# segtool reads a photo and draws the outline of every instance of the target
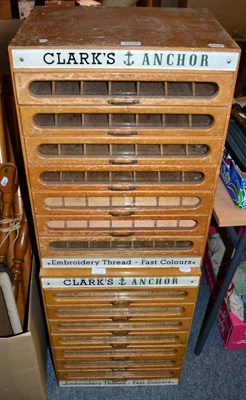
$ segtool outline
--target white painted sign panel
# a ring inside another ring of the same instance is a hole
[[[80,380],[72,381],[74,380],[62,381],[64,380],[59,381],[59,385],[60,387],[64,387],[91,386],[132,386],[153,385],[174,385],[178,384],[178,379],[147,379],[143,380],[136,380],[116,381],[97,380],[85,381]]]
[[[123,268],[147,268],[182,268],[186,267],[193,268],[199,268],[201,263],[201,257],[136,257],[132,258],[128,257],[122,258],[65,258],[58,257],[60,258],[42,258],[42,264],[43,268]]]
[[[99,68],[132,70],[130,69],[148,69],[165,70],[169,69],[180,70],[214,70],[235,71],[237,66],[239,54],[235,52],[217,51],[192,51],[170,50],[160,50],[122,49],[64,49],[49,48],[45,49],[12,49],[13,62],[14,68],[63,69],[67,68],[71,69],[94,69]]]
[[[48,278],[42,278],[41,280],[43,288],[87,288],[95,288],[95,287],[104,289],[107,288],[124,287],[124,288],[147,287],[174,287],[189,286],[194,287],[198,286],[199,282],[199,276],[172,276],[138,277],[107,277],[103,276],[97,277],[81,277],[76,277]]]

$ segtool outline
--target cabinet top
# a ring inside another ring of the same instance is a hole
[[[111,7],[60,7],[35,7],[11,43],[11,47],[31,47],[37,48],[68,47],[81,49],[86,48],[124,48],[124,46],[146,49],[200,49],[230,51],[236,51],[238,47],[231,37],[207,10],[203,9],[161,8],[147,8],[135,7],[129,8]]]

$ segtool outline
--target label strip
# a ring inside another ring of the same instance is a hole
[[[129,380],[121,382],[109,381],[102,380],[98,381],[80,381],[82,380],[74,381],[71,380],[67,381],[63,380],[59,381],[59,386],[62,387],[68,387],[87,386],[132,386],[153,385],[174,385],[178,384],[178,379],[153,379],[155,380],[149,379],[145,379],[147,380]]]
[[[99,277],[74,277],[52,278],[42,278],[41,280],[43,288],[73,288],[75,287],[80,289],[85,288],[112,288],[118,287],[122,288],[147,287],[180,287],[187,286],[194,287],[198,286],[199,282],[199,276],[172,276],[138,277],[109,277],[101,276]]]
[[[49,48],[45,49],[12,49],[13,63],[14,68],[62,69],[88,69],[104,68],[111,69],[118,68],[131,70],[131,69],[184,70],[216,70],[235,71],[237,67],[239,54],[236,52],[212,51],[195,51],[161,50],[144,50],[124,48],[125,49],[64,49]]]
[[[114,258],[69,258],[42,258],[42,264],[43,268],[111,268],[156,268],[183,268],[181,267],[199,268],[201,264],[201,257],[152,257]]]

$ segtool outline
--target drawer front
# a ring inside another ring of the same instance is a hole
[[[117,74],[113,72],[108,73],[105,69],[103,74],[95,72],[92,79],[92,74],[77,72],[70,73],[58,72],[50,72],[40,73],[36,72],[28,73],[14,73],[15,82],[17,89],[18,102],[21,104],[62,104],[101,105],[103,106],[114,103],[135,101],[140,105],[165,105],[169,104],[176,105],[226,105],[230,99],[233,73],[225,73],[221,74],[196,72],[196,75],[183,71],[182,75],[174,72],[172,74],[164,72],[160,73],[157,71],[152,75],[143,71],[139,74],[118,72]]]
[[[133,360],[126,357],[119,358],[119,359],[112,357],[112,360],[62,360],[56,360],[56,366],[58,370],[69,371],[95,371],[102,370],[102,371],[115,369],[120,368],[118,369],[131,368],[137,370],[144,370],[142,369],[151,370],[161,370],[165,368],[173,368],[182,367],[182,359],[179,358],[175,359],[170,358],[168,359],[156,359],[151,360],[147,359],[142,359]]]
[[[107,289],[107,291],[78,289],[74,288],[68,289],[43,289],[43,293],[45,298],[45,303],[48,305],[58,305],[79,304],[88,303],[92,304],[100,302],[102,304],[123,304],[128,301],[134,301],[134,304],[141,304],[146,301],[158,303],[168,302],[189,303],[196,300],[198,288],[190,287],[181,288],[145,289],[134,290],[126,289],[117,290]]]
[[[223,138],[209,138],[189,137],[168,139],[164,137],[157,140],[157,138],[147,139],[135,138],[135,141],[131,143],[125,138],[120,141],[113,137],[105,143],[105,139],[83,137],[65,137],[51,135],[53,137],[26,137],[25,142],[27,158],[29,163],[33,164],[46,165],[50,163],[61,165],[74,165],[78,164],[83,165],[121,165],[129,166],[134,165],[177,165],[177,163],[183,165],[198,165],[217,164],[220,160],[223,143]]]
[[[65,136],[101,136],[105,138],[112,137],[143,137],[167,137],[172,138],[175,136],[204,137],[224,137],[225,124],[227,112],[227,108],[219,107],[201,107],[197,108],[191,107],[171,107],[124,106],[104,107],[99,107],[57,106],[21,106],[20,111],[22,123],[22,131],[25,136],[29,136],[38,135],[43,137],[56,135]]]
[[[182,251],[182,256],[202,256],[205,244],[204,237],[195,237],[191,236],[187,238],[177,235],[166,237],[142,237],[135,235],[133,238],[122,235],[113,237],[105,236],[78,237],[78,236],[72,238],[68,236],[39,237],[40,256],[45,257],[60,257],[64,258],[83,257],[125,257],[127,251],[128,257],[157,256],[163,257],[175,255],[180,256]]]
[[[101,305],[100,303],[91,305],[90,303],[77,306],[78,305],[68,306],[64,305],[59,307],[55,306],[47,305],[46,310],[48,318],[53,319],[69,320],[70,319],[75,321],[79,319],[84,320],[96,320],[102,322],[106,322],[115,321],[123,317],[132,322],[142,321],[144,317],[146,322],[171,316],[178,318],[183,318],[190,317],[193,312],[194,304],[169,304],[171,303],[160,305],[159,303],[155,304],[153,303],[149,304],[146,302],[145,306],[130,304],[125,307],[116,307],[112,305],[108,306]]]
[[[181,371],[179,368],[165,369],[161,369],[156,371],[152,370],[147,371],[144,367],[142,371],[132,370],[131,368],[127,369],[122,370],[114,370],[107,372],[98,371],[100,372],[90,372],[68,371],[57,371],[58,380],[70,380],[74,381],[87,380],[111,380],[117,382],[124,382],[130,380],[134,380],[145,379],[149,380],[154,379],[175,379],[179,378]]]
[[[78,334],[85,333],[93,329],[94,332],[99,332],[99,333],[111,331],[126,331],[147,333],[150,334],[155,331],[165,331],[180,332],[190,330],[191,318],[179,318],[171,317],[152,320],[150,322],[143,317],[142,320],[134,321],[126,316],[121,316],[119,317],[114,317],[108,321],[100,321],[99,325],[97,321],[92,320],[88,321],[79,319],[80,320],[67,320],[63,321],[59,319],[49,319],[48,322],[50,333],[55,334]]]
[[[102,235],[111,239],[117,236],[127,237],[132,239],[136,236],[159,236],[163,235],[172,237],[175,233],[179,236],[201,236],[206,234],[208,226],[208,220],[207,216],[193,216],[185,215],[177,217],[176,215],[162,216],[154,215],[147,219],[143,216],[130,215],[121,217],[108,216],[100,219],[96,216],[77,216],[73,215],[69,216],[35,216],[36,226],[39,236],[49,236],[66,235],[71,237],[76,236],[87,236],[89,235],[98,236]]]
[[[179,191],[172,191],[156,194],[156,192],[150,193],[137,193],[132,196],[126,194],[122,195],[112,191],[104,192],[75,192],[59,191],[59,193],[54,191],[47,192],[32,192],[35,213],[42,215],[71,215],[104,216],[121,217],[133,215],[138,216],[152,216],[156,214],[163,215],[169,215],[173,213],[177,215],[198,214],[206,214],[210,212],[212,205],[212,199],[211,192],[198,192],[198,193],[183,191],[181,196]]]
[[[112,360],[129,360],[133,361],[144,360],[155,360],[156,358],[160,360],[173,359],[182,359],[184,355],[185,351],[185,346],[179,345],[177,346],[168,345],[164,346],[160,346],[159,350],[153,349],[121,349],[99,350],[95,351],[91,350],[81,349],[80,347],[67,349],[60,347],[53,347],[53,352],[56,360],[62,360],[60,361],[71,360]]]
[[[148,333],[117,330],[119,331],[110,331],[99,334],[99,332],[92,332],[88,331],[88,333],[83,335],[79,334],[79,335],[70,334],[64,335],[51,335],[51,342],[54,347],[60,347],[73,348],[74,346],[85,347],[86,349],[101,348],[101,347],[110,349],[111,348],[131,348],[131,346],[144,347],[151,347],[169,344],[186,344],[188,333],[186,332],[158,332]]]
[[[209,190],[214,191],[215,181],[218,171],[218,167],[196,166],[142,166],[137,166],[133,165],[129,166],[96,166],[90,165],[82,167],[80,165],[70,166],[47,165],[42,167],[38,166],[32,166],[29,169],[29,178],[32,190],[46,190],[50,191],[59,190],[77,191],[81,190],[102,191],[108,191],[120,193],[123,197],[125,191],[129,195],[134,195],[136,191],[144,192],[159,191],[180,190],[180,192],[188,190],[200,191]]]

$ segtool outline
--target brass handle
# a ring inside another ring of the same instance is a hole
[[[132,216],[136,213],[134,211],[130,211],[128,212],[123,213],[115,212],[109,212],[109,216],[110,215],[113,217],[125,217]]]
[[[138,131],[133,131],[127,132],[129,131],[124,132],[124,131],[119,132],[115,131],[108,131],[107,134],[113,136],[121,137],[124,136],[122,137],[127,136],[133,136],[138,135]]]
[[[132,100],[124,101],[112,100],[108,100],[108,104],[119,106],[123,106],[134,105],[138,104],[141,102],[138,100]]]
[[[115,336],[126,336],[131,332],[129,331],[110,331],[111,334]]]
[[[111,357],[111,360],[114,361],[128,361],[129,359],[129,357]]]
[[[114,349],[124,349],[128,347],[128,344],[126,343],[109,343],[110,346]]]
[[[112,191],[131,191],[136,190],[136,186],[135,185],[131,185],[131,186],[124,187],[114,186],[108,186],[108,189]]]
[[[115,317],[111,317],[109,318],[113,321],[111,322],[120,322],[118,323],[123,322],[127,322],[129,321],[131,317],[129,316],[121,316],[117,317],[119,316],[113,316]]]
[[[133,165],[138,163],[138,160],[118,160],[120,161],[116,160],[109,160],[109,163],[113,165]]]
[[[129,237],[134,236],[134,232],[129,232],[123,233],[113,232],[109,234],[113,237]]]
[[[119,301],[115,300],[117,301],[111,301],[110,304],[115,307],[126,307],[130,305],[131,303],[132,305],[132,301]]]

